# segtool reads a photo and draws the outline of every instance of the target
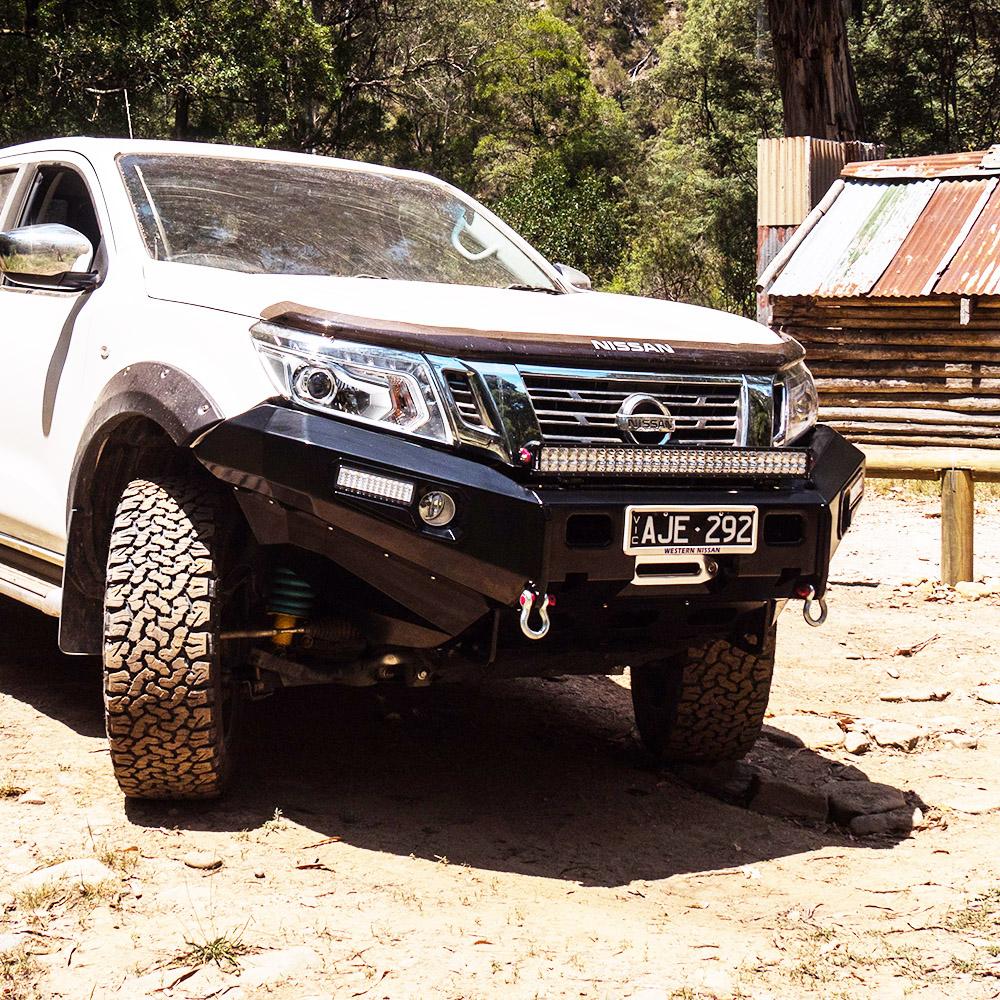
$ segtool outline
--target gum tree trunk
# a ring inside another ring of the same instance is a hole
[[[843,141],[863,139],[864,126],[854,71],[849,52],[843,4],[838,0],[767,0],[767,4],[776,68],[783,99],[785,134],[789,136],[803,135]]]

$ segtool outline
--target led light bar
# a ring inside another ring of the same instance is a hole
[[[367,472],[346,466],[340,466],[337,478],[337,487],[344,492],[374,498],[404,505],[408,505],[412,500],[414,492],[414,483]]]
[[[537,468],[540,473],[558,474],[712,476],[719,477],[805,477],[809,467],[809,452],[802,449],[704,449],[609,447],[557,447],[542,447]]]

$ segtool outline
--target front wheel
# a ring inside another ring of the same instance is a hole
[[[758,651],[751,652],[727,639],[717,639],[691,646],[667,658],[647,664],[632,671],[631,690],[636,723],[643,744],[654,756],[665,761],[714,763],[739,759],[752,747],[760,733],[767,705],[774,663],[776,625],[772,625]]]
[[[104,675],[106,724],[115,775],[126,797],[158,799],[202,799],[220,795],[231,769],[236,726],[240,712],[240,690],[230,664],[223,661],[219,638],[225,582],[222,573],[231,541],[225,499],[215,484],[191,477],[165,477],[159,481],[140,479],[129,482],[120,499],[110,540],[105,601]]]

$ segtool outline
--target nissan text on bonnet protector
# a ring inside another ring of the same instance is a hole
[[[638,729],[648,752],[664,760],[715,761],[741,757],[760,733],[773,668],[778,617],[788,601],[801,601],[808,621],[822,623],[830,560],[863,497],[863,456],[817,418],[816,390],[797,342],[742,318],[678,303],[594,292],[582,272],[549,262],[484,207],[435,177],[359,163],[225,146],[73,138],[0,150],[0,321],[38,334],[12,362],[3,461],[15,473],[0,484],[0,592],[60,617],[60,644],[66,652],[102,654],[111,760],[124,793],[139,798],[200,798],[220,794],[232,770],[242,704],[303,684],[431,686],[470,679],[629,672]],[[46,372],[66,330],[71,337],[46,434]]]

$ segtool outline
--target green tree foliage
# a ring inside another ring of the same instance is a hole
[[[766,38],[760,33],[756,0],[689,0],[682,20],[660,45],[657,65],[636,85],[631,112],[647,131],[642,179],[637,186],[641,222],[617,276],[619,286],[630,291],[689,300],[749,313],[753,307],[755,233],[756,138],[780,132],[780,101],[768,59]]]
[[[983,148],[998,141],[1000,130],[1000,5],[994,0],[883,0],[865,5],[851,29],[859,86],[871,135],[886,143],[895,156]]]
[[[481,62],[476,97],[477,108],[491,122],[474,149],[478,188],[495,203],[497,210],[548,256],[590,272],[596,281],[609,282],[624,251],[631,207],[622,177],[632,170],[636,148],[626,117],[617,103],[599,94],[591,80],[582,38],[574,29],[545,10],[516,20],[509,36],[492,48]]]
[[[755,142],[760,135],[780,134],[782,112],[763,0],[351,0],[0,0],[0,145],[59,134],[127,135],[125,90],[136,135],[262,145],[367,159],[436,172],[484,199],[549,256],[589,271],[603,287],[708,304],[753,313]],[[1000,15],[996,0],[851,0],[850,40],[868,132],[899,154],[983,147],[1000,140]]]

